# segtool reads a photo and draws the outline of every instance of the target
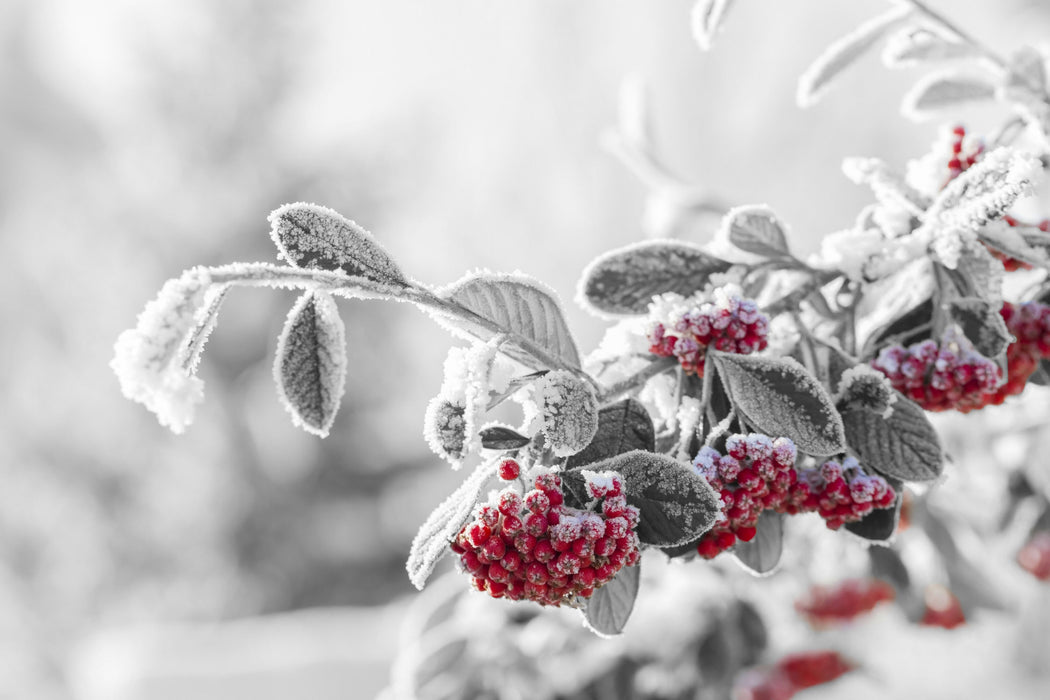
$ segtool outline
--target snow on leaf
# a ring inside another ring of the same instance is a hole
[[[229,289],[230,284],[213,284],[205,292],[202,305],[195,314],[195,325],[185,343],[183,368],[194,374],[200,361],[206,342],[217,323],[218,313]]]
[[[294,266],[330,270],[342,270],[352,277],[360,277],[374,282],[388,294],[409,286],[409,282],[393,260],[368,231],[329,208],[313,204],[299,202],[284,205],[271,213],[268,218],[271,224],[271,235],[282,257]]]
[[[991,80],[982,76],[961,74],[957,71],[940,71],[924,76],[906,93],[902,101],[901,111],[903,115],[914,121],[923,121],[934,117],[944,110],[955,109],[962,105],[995,100],[997,87]]]
[[[482,447],[486,449],[503,450],[515,450],[527,445],[532,441],[529,437],[522,435],[510,427],[502,425],[491,425],[482,429],[479,434]]]
[[[1010,226],[1003,219],[990,222],[980,229],[977,236],[980,240],[993,248],[1014,258],[1039,267],[1050,268],[1050,235],[1034,227],[1018,225]]]
[[[598,429],[589,445],[568,459],[567,464],[570,468],[589,465],[634,450],[645,450],[651,452],[655,450],[655,432],[652,420],[643,405],[635,399],[629,398],[602,408],[598,415]]]
[[[440,297],[466,312],[453,315],[437,311],[439,321],[455,332],[461,332],[486,341],[500,335],[503,340],[500,351],[533,369],[550,369],[539,356],[548,356],[552,362],[575,368],[581,366],[578,351],[554,292],[529,276],[520,273],[500,274],[482,271],[473,273],[438,291]]]
[[[977,297],[997,308],[1001,307],[1003,302],[1002,287],[1005,274],[1002,264],[982,245],[976,241],[972,241],[960,252],[954,269],[938,266],[939,270],[947,276],[956,290],[964,297]]]
[[[921,216],[930,203],[927,198],[907,183],[903,176],[896,172],[880,159],[874,158],[845,158],[842,167],[845,175],[854,183],[868,185],[881,204],[903,210],[913,216]]]
[[[430,514],[419,530],[411,545],[409,557],[406,566],[410,581],[421,591],[441,556],[450,551],[449,544],[469,518],[484,485],[496,472],[500,459],[484,462],[443,502]]]
[[[781,558],[783,547],[784,515],[771,510],[763,510],[759,517],[756,526],[756,534],[750,542],[738,542],[733,549],[733,553],[739,562],[749,571],[758,575],[767,575],[773,573]]]
[[[1004,352],[1013,339],[997,307],[982,299],[970,297],[951,300],[947,309],[949,319],[957,323],[978,352],[988,358],[994,358]]]
[[[135,328],[122,332],[114,346],[114,356],[110,364],[118,379],[124,396],[145,406],[157,416],[159,422],[179,434],[192,422],[195,407],[203,398],[203,382],[188,369],[194,364],[192,358],[196,348],[193,338],[209,305],[208,291],[213,282],[207,268],[197,267],[186,271],[179,277],[166,282],[155,299],[148,303],[138,317]]]
[[[621,569],[612,580],[597,589],[588,601],[583,613],[587,627],[601,636],[613,636],[621,633],[632,612],[640,581],[640,564]]]
[[[846,523],[844,528],[855,535],[874,542],[885,542],[891,539],[896,531],[903,501],[903,482],[890,476],[883,475],[896,494],[895,502],[891,508],[877,508],[871,511],[860,520]]]
[[[911,66],[918,64],[980,57],[979,51],[970,44],[961,43],[926,28],[908,26],[893,34],[887,41],[882,57],[885,65],[892,68]]]
[[[888,418],[864,409],[852,408],[843,411],[842,418],[848,443],[859,458],[865,468],[870,467],[883,474],[908,481],[929,481],[938,477],[944,468],[940,442],[937,434],[922,408],[899,393]]]
[[[542,414],[542,431],[556,457],[566,457],[581,451],[590,444],[598,429],[598,408],[596,395],[592,387],[573,373],[563,370],[555,370],[547,374],[536,382],[535,387]]]
[[[723,219],[722,227],[730,243],[741,250],[770,258],[779,258],[790,257],[784,226],[769,207],[760,205],[748,205],[731,209]]]
[[[715,34],[719,31],[728,11],[733,4],[733,0],[697,0],[691,11],[691,25],[693,37],[702,50],[709,51],[712,47]]]
[[[868,286],[856,309],[857,326],[856,330],[858,346],[866,349],[899,319],[920,307],[931,298],[936,284],[931,269],[933,265],[927,255],[898,267],[896,272],[872,283]]]
[[[912,10],[906,6],[897,6],[882,14],[875,17],[859,26],[853,31],[832,43],[803,74],[799,80],[796,98],[799,107],[809,107],[816,103],[827,91],[839,75],[875,46],[879,41],[908,18]]]
[[[845,451],[845,441],[841,419],[826,389],[797,362],[788,358],[776,358],[741,355],[709,350],[708,355],[712,360],[735,410],[741,414],[748,423],[767,435],[789,437],[801,451],[816,456],[828,456]]]
[[[303,294],[289,313],[278,341],[274,373],[280,399],[291,415],[295,425],[321,437],[326,437],[334,421],[344,389],[347,367],[344,327],[334,300],[329,294],[321,291],[311,291]]]
[[[887,377],[867,364],[856,364],[839,373],[838,389],[834,398],[838,409],[843,417],[846,410],[866,410],[887,418],[891,415],[897,395]]]
[[[461,462],[466,455],[467,442],[465,412],[465,407],[450,400],[442,393],[431,400],[426,409],[424,419],[424,438],[434,453],[457,467],[461,466]]]
[[[673,547],[696,539],[712,526],[720,509],[719,497],[706,481],[686,465],[664,455],[640,450],[634,450],[590,466],[591,471],[613,470],[623,477],[624,490],[628,503],[639,508],[641,516],[637,531],[641,543],[661,547]],[[582,480],[578,472],[575,477]]]
[[[687,296],[704,288],[712,274],[726,272],[732,264],[713,256],[694,245],[673,240],[658,240],[637,243],[605,253],[593,261],[584,271],[578,286],[577,300],[584,308],[601,316],[616,316],[646,314],[653,296],[672,292]]]

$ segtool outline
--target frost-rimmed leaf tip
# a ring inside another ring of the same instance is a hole
[[[116,374],[124,397],[143,404],[156,415],[160,423],[180,434],[193,420],[196,405],[203,400],[203,382],[192,374],[190,367],[198,347],[193,342],[196,330],[200,327],[210,330],[212,312],[218,310],[213,297],[208,295],[211,279],[206,267],[195,267],[166,282],[155,299],[149,302],[138,317],[135,328],[124,331],[116,341],[110,366]]]
[[[328,270],[342,270],[352,277],[364,278],[385,288],[388,294],[411,284],[390,256],[367,230],[331,209],[315,204],[298,202],[284,205],[273,211],[267,218],[271,225],[271,236],[280,254],[291,266]]]

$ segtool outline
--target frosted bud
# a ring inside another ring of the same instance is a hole
[[[596,395],[589,385],[572,373],[564,370],[556,370],[548,373],[536,383],[536,394],[542,417],[542,431],[555,454],[560,457],[575,454],[590,444],[598,429],[598,408]]]
[[[431,400],[425,413],[424,436],[432,451],[455,466],[465,457],[467,444],[465,412],[465,408],[451,401],[442,394]]]
[[[893,413],[893,404],[898,398],[887,376],[867,365],[858,365],[845,371],[842,375],[835,404],[842,409],[865,409],[880,415],[886,420]]]
[[[125,331],[117,338],[110,366],[117,376],[124,396],[143,405],[156,414],[159,422],[179,434],[192,422],[196,405],[203,400],[203,382],[193,375],[189,367],[191,351],[190,343],[195,330],[207,321],[208,295],[211,279],[205,267],[197,267],[186,271],[178,278],[167,280],[154,300],[148,303],[139,316],[135,327]]]

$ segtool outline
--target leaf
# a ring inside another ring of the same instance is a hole
[[[1035,95],[1041,98],[1047,84],[1046,57],[1036,48],[1029,46],[1023,46],[1011,57],[1008,68],[1009,72],[1008,85],[1013,88],[1022,90]]]
[[[506,426],[500,425],[494,425],[485,428],[480,431],[480,436],[482,447],[487,449],[504,450],[511,450],[520,448],[525,446],[531,442],[531,438],[520,434],[514,430]]]
[[[960,326],[964,334],[970,341],[978,352],[986,357],[993,358],[1004,352],[1013,339],[999,311],[988,302],[978,298],[958,298],[950,302],[947,309],[948,317]]]
[[[763,510],[759,517],[756,526],[756,536],[749,542],[738,542],[733,549],[733,553],[743,566],[755,574],[769,574],[775,569],[781,558],[783,546],[784,515],[771,510]]]
[[[727,213],[721,226],[726,230],[729,242],[741,250],[771,258],[779,258],[790,257],[784,228],[771,209],[765,206],[750,206],[736,208]]]
[[[585,621],[588,627],[602,636],[617,635],[621,633],[632,612],[640,581],[640,565],[622,568],[612,580],[595,590],[584,610]]]
[[[321,437],[326,437],[332,425],[343,394],[347,368],[344,327],[333,298],[326,292],[314,291],[304,293],[289,313],[278,342],[274,371],[279,397],[292,416],[293,424]]]
[[[655,450],[655,432],[652,420],[643,405],[635,399],[629,398],[602,408],[598,415],[598,429],[590,444],[581,451],[568,458],[567,467],[572,468],[584,466],[634,450],[643,450],[651,452]]]
[[[960,74],[956,71],[932,73],[920,79],[903,97],[901,110],[903,115],[915,121],[921,121],[932,118],[942,111],[977,102],[994,101],[996,97],[996,85],[988,79],[980,76]]]
[[[940,266],[940,270],[944,272],[961,297],[975,297],[989,303],[996,308],[1000,308],[1003,302],[1002,291],[1004,268],[988,251],[983,245],[977,243],[967,248],[961,253],[955,269],[950,269]]]
[[[731,267],[731,263],[708,254],[695,245],[668,240],[642,242],[608,252],[595,259],[584,271],[578,286],[577,300],[584,308],[602,315],[634,315],[646,313],[653,296],[671,292],[687,296],[704,288],[712,274],[724,272]]]
[[[468,313],[451,316],[443,315],[442,321],[450,324],[454,330],[460,330],[485,341],[499,334],[506,336],[506,342],[499,348],[504,353],[534,369],[550,369],[537,356],[546,356],[554,362],[578,369],[580,364],[578,351],[559,304],[553,292],[528,276],[520,274],[511,275],[480,272],[471,274],[439,291],[439,296]]]
[[[328,208],[313,204],[299,202],[285,205],[273,211],[268,218],[271,225],[271,235],[281,255],[291,264],[298,267],[343,271],[352,277],[364,278],[378,285],[375,291],[390,294],[411,285],[389,255],[364,228]]]
[[[406,567],[410,580],[416,588],[422,590],[426,582],[440,558],[450,551],[449,544],[469,518],[484,485],[496,472],[500,459],[483,463],[444,501],[430,514],[419,530],[411,545]]]
[[[850,532],[865,539],[878,542],[884,542],[890,539],[896,531],[900,516],[903,496],[903,483],[891,477],[885,477],[896,493],[896,498],[894,503],[890,508],[874,509],[858,521],[846,523],[845,528]]]
[[[691,14],[691,25],[693,36],[700,48],[705,51],[710,50],[712,46],[714,37],[719,30],[729,9],[733,5],[733,0],[697,0],[693,7]]]
[[[203,304],[194,314],[195,326],[185,342],[183,350],[183,368],[191,373],[196,372],[206,343],[217,323],[218,313],[229,289],[230,284],[214,284],[204,292]]]
[[[1032,265],[1050,269],[1050,256],[1047,251],[1050,246],[1050,235],[1034,227],[1019,225],[1011,226],[1001,219],[987,223],[977,234],[981,241],[1000,252]]]
[[[969,44],[961,43],[921,27],[909,26],[892,35],[887,42],[882,57],[885,65],[892,68],[897,68],[932,62],[976,58],[980,56],[979,51]]]
[[[809,107],[816,103],[827,91],[842,72],[853,64],[907,18],[911,13],[911,7],[898,6],[867,21],[848,34],[833,42],[814,62],[804,73],[799,80],[796,97],[799,107]]]
[[[938,478],[944,467],[941,447],[938,436],[922,408],[902,395],[897,394],[897,399],[892,405],[893,411],[886,420],[879,415],[862,409],[845,411],[842,415],[847,440],[865,468],[870,467],[883,474],[907,481],[928,481]]]
[[[712,527],[720,507],[719,497],[706,481],[686,465],[664,455],[639,450],[635,450],[603,461],[590,467],[592,471],[616,471],[623,477],[625,494],[629,504],[639,508],[641,516],[637,531],[641,543],[661,547],[673,547],[695,539]],[[564,481],[570,475],[563,474]]]
[[[733,354],[709,350],[708,355],[712,360],[734,407],[750,425],[768,435],[789,437],[799,450],[814,456],[827,456],[844,452],[846,443],[841,420],[832,400],[823,386],[796,361],[786,358],[761,357]]]

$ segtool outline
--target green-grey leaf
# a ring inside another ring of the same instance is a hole
[[[584,466],[634,450],[655,451],[655,432],[652,420],[643,405],[635,399],[629,398],[605,407],[599,411],[598,422],[598,430],[590,444],[581,451],[569,457],[567,464],[569,468]]]
[[[772,572],[780,561],[783,549],[783,541],[784,515],[771,510],[765,510],[760,514],[756,526],[756,536],[749,542],[738,542],[733,549],[733,553],[742,564],[749,570],[757,574],[768,574]]]
[[[293,423],[311,433],[325,437],[333,423],[343,394],[347,367],[344,327],[333,298],[326,291],[305,292],[289,313],[279,338],[274,368],[274,374],[279,396],[292,417]]]
[[[523,447],[529,443],[531,439],[506,426],[498,425],[494,425],[486,428],[480,431],[480,436],[482,447],[487,449],[506,450],[511,450]]]
[[[687,296],[703,288],[712,274],[727,271],[732,264],[708,254],[697,246],[679,241],[661,240],[635,244],[608,252],[597,258],[585,269],[578,287],[578,301],[587,309],[606,315],[634,315],[646,313],[653,296],[671,292]]]
[[[825,388],[797,362],[788,358],[775,358],[733,354],[709,350],[709,354],[734,407],[751,426],[771,436],[789,437],[802,452],[815,456],[829,456],[845,451],[846,442],[841,418]]]
[[[763,206],[746,206],[733,209],[726,216],[722,225],[726,230],[729,241],[736,247],[744,251],[772,258],[790,257],[784,228],[770,208]]]
[[[921,79],[903,98],[902,112],[911,119],[920,120],[930,118],[945,110],[976,102],[994,101],[996,97],[996,87],[994,83],[980,76],[963,75],[955,72],[932,74]]]
[[[327,207],[299,202],[283,206],[270,213],[271,235],[282,256],[291,264],[298,267],[331,270],[342,270],[352,277],[364,278],[376,284],[378,292],[390,294],[409,286],[409,282],[389,255],[364,228]]]
[[[622,568],[612,580],[596,590],[588,601],[584,613],[587,624],[594,631],[604,636],[617,635],[621,633],[631,614],[638,590],[640,578],[640,565]]]
[[[902,395],[897,394],[897,399],[892,405],[892,412],[888,419],[863,409],[845,411],[842,416],[847,440],[864,467],[871,467],[881,473],[907,481],[928,481],[937,478],[944,468],[941,446],[936,432],[922,408]]]
[[[1012,337],[998,309],[982,299],[972,297],[955,299],[948,304],[948,315],[951,320],[959,324],[964,334],[974,346],[977,351],[986,357],[993,358],[1004,352],[1012,341]]]

